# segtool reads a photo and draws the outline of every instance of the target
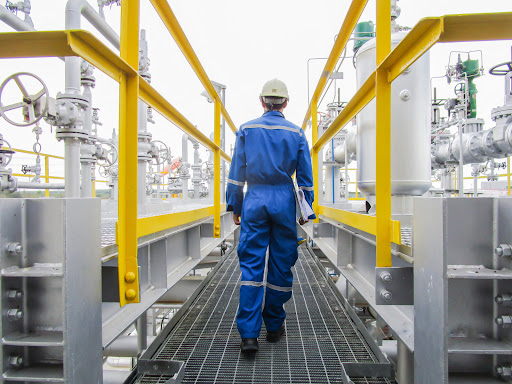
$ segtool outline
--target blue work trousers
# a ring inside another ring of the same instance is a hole
[[[263,318],[268,332],[273,332],[279,330],[286,316],[283,306],[292,296],[293,274],[291,270],[298,257],[297,248],[296,205],[291,182],[290,185],[249,185],[243,204],[241,219],[241,228],[238,252],[240,267],[242,271],[239,308],[237,316],[237,326],[242,338],[259,338]],[[269,251],[266,285],[264,279],[267,247]],[[263,310],[262,308],[264,293],[266,298]]]

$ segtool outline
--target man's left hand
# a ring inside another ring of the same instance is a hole
[[[239,215],[233,214],[233,220],[234,224],[239,225],[241,224],[240,217]]]

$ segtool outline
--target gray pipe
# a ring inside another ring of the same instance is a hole
[[[66,189],[65,197],[80,197],[80,141],[75,138],[64,138],[65,154],[65,181]]]
[[[103,370],[103,384],[115,384],[124,383],[125,381],[128,377],[131,372],[131,371],[109,370]]]
[[[138,345],[139,341],[137,336],[120,336],[113,341],[108,347],[103,350],[103,356],[107,357],[111,356],[120,357],[137,357],[138,351]],[[154,341],[155,337],[151,335],[147,340],[146,344],[150,344]],[[147,335],[147,329],[146,332]]]
[[[42,183],[26,182],[18,181],[17,184],[18,189],[64,189],[65,185],[64,184],[52,183]]]
[[[188,143],[189,137],[187,134],[183,134],[182,139],[182,163],[188,163]],[[189,180],[190,176],[189,176],[185,178],[181,178],[183,191],[182,193],[182,197],[183,201],[189,200],[188,199],[188,190]]]
[[[33,31],[35,30],[33,26],[19,18],[3,6],[0,5],[0,20],[11,27],[17,31]]]
[[[74,29],[81,29],[81,15],[93,25],[118,51],[120,48],[120,39],[116,32],[115,32],[94,8],[85,0],[68,0],[65,12],[65,30]]]

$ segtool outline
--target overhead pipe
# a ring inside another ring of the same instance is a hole
[[[0,5],[0,20],[12,28],[17,31],[35,31],[35,28],[29,23],[19,18],[5,7]]]
[[[65,30],[81,29],[81,18],[82,16],[92,24],[116,49],[120,50],[120,39],[118,35],[89,3],[85,0],[67,0],[65,12]],[[80,197],[80,139],[73,137],[64,137],[65,153],[65,169],[66,197]],[[71,101],[75,98],[81,99],[81,57],[65,57],[65,95],[62,97]],[[87,108],[92,108],[89,104]]]

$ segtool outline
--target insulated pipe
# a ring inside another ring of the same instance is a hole
[[[68,0],[65,11],[65,30],[81,29],[81,16],[83,15],[116,49],[120,49],[120,39],[117,34],[86,0]],[[77,139],[69,138],[65,138],[65,171],[66,197],[80,197],[80,143]],[[65,57],[65,95],[80,95],[81,85],[81,58],[77,57]],[[89,175],[84,175],[85,178],[91,175],[89,171]]]
[[[182,164],[184,163],[188,163],[188,143],[189,137],[187,134],[183,134],[182,139]],[[184,178],[183,177],[181,178],[183,191],[182,192],[182,198],[184,201],[188,200],[188,184],[189,178],[190,176]]]
[[[139,351],[138,342],[138,336],[118,336],[109,346],[103,350],[103,356],[107,357],[111,356],[120,357],[136,357]],[[148,338],[146,343],[150,344],[154,341],[155,337],[152,336]],[[147,329],[146,332],[147,335]]]
[[[65,197],[80,197],[80,141],[75,138],[64,138],[65,146]]]
[[[103,370],[103,384],[115,384],[124,383],[125,381],[128,377],[130,375],[131,371],[113,370]]]
[[[65,29],[81,29],[81,14],[118,50],[120,49],[120,38],[116,32],[112,29],[101,15],[85,0],[68,0],[65,12]]]
[[[17,184],[17,188],[20,189],[65,189],[65,184],[51,183],[42,183],[26,182],[18,181]]]
[[[90,159],[84,159],[83,162],[81,158],[81,197],[92,197],[92,165]],[[86,84],[84,88],[83,96],[89,101],[89,106],[84,112],[84,131],[91,135],[92,131],[92,94],[90,85]],[[81,145],[81,157],[85,155],[87,157],[86,146]]]
[[[15,15],[6,8],[0,5],[0,20],[11,27],[17,31],[35,31],[34,27],[28,23],[22,20]]]

